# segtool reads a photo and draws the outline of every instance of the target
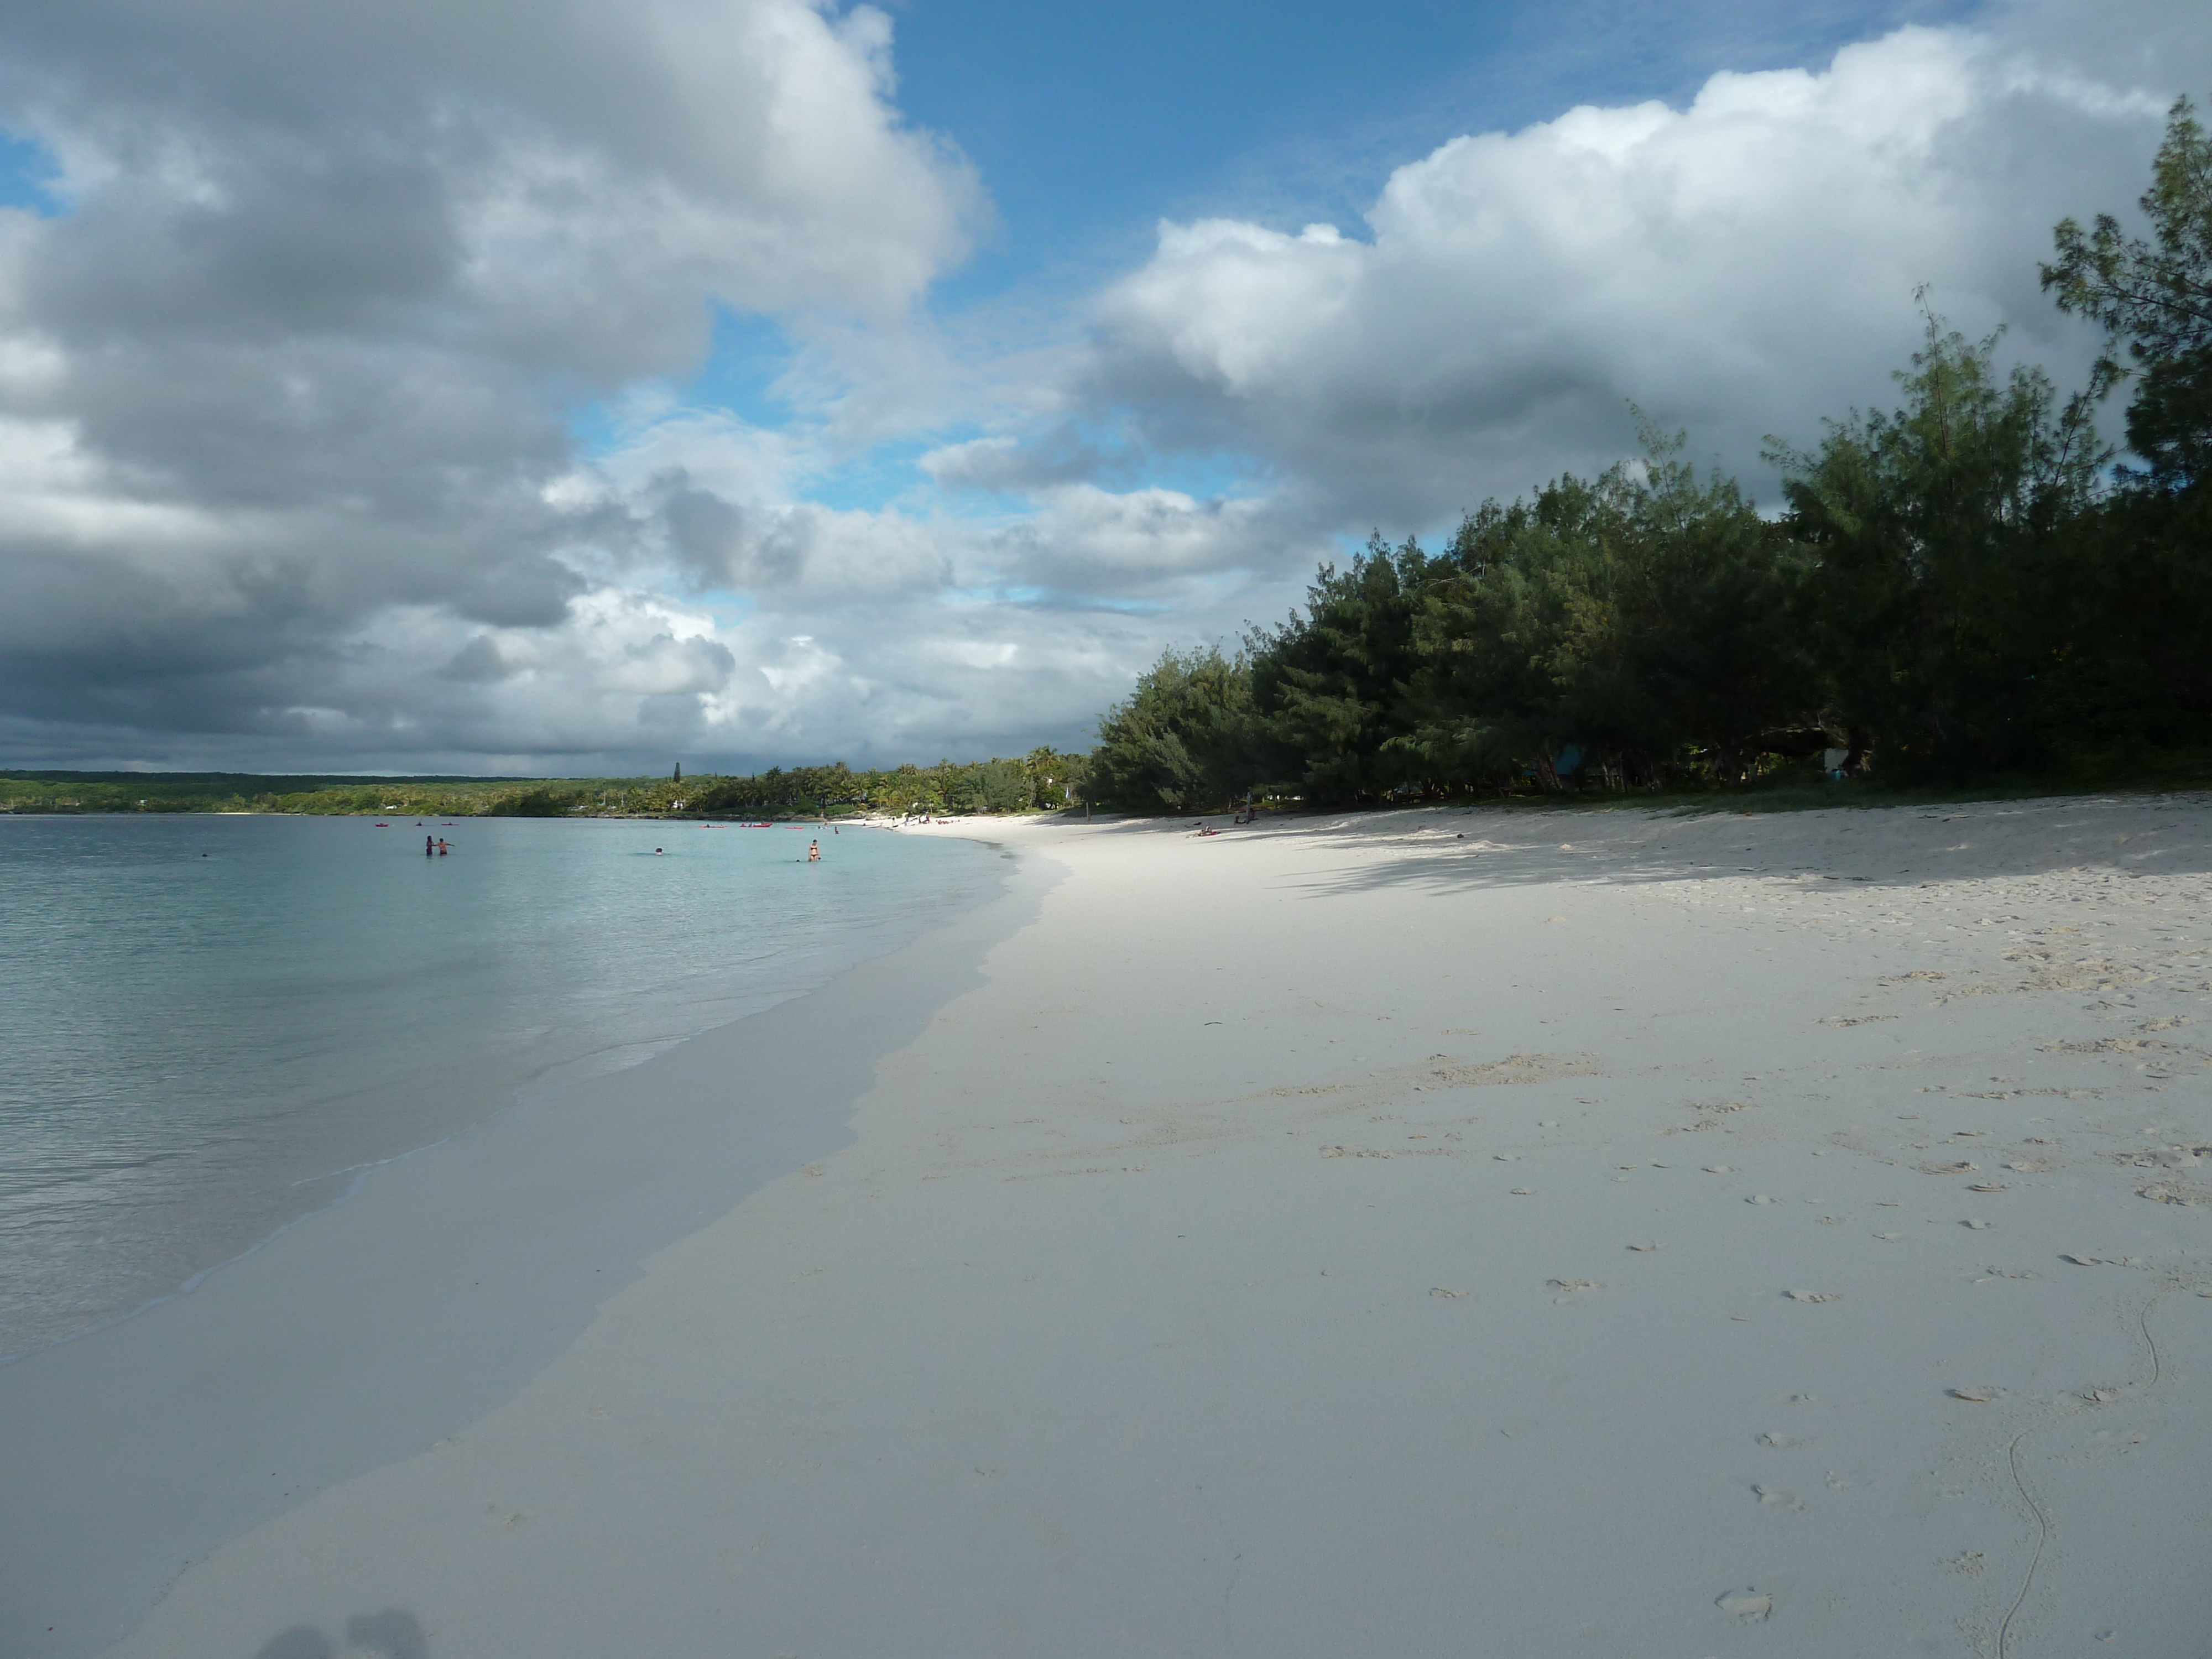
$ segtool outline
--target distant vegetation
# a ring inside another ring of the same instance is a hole
[[[1901,407],[1835,420],[1809,452],[1770,440],[1785,487],[1779,516],[1765,516],[1733,478],[1696,474],[1678,436],[1645,430],[1646,457],[1590,479],[1565,476],[1510,505],[1486,501],[1440,551],[1376,538],[1344,568],[1323,566],[1300,614],[1246,635],[1240,650],[1168,653],[1103,720],[1090,790],[1098,800],[1153,812],[1226,805],[1249,790],[1322,802],[1729,784],[1830,771],[1944,784],[2203,751],[2212,702],[2212,146],[2185,101],[2174,107],[2143,207],[2154,239],[2128,239],[2112,219],[2061,223],[2042,282],[2061,308],[2104,325],[2111,344],[2087,389],[2063,399],[2039,369],[1996,370],[1996,337],[1970,342],[1929,315],[1925,344],[1900,374]],[[2121,382],[2133,383],[2125,429],[2137,465],[2114,466],[2092,422],[2098,404]]]
[[[450,777],[366,778],[325,775],[271,775],[225,773],[14,771],[0,773],[0,809],[20,812],[124,811],[172,812],[298,811],[325,813],[372,813],[386,810],[447,815],[483,811],[528,786],[519,780]]]
[[[946,760],[928,767],[905,765],[885,770],[853,771],[841,763],[829,767],[771,770],[754,776],[704,778],[685,783],[694,807],[727,816],[811,809],[823,802],[831,809],[867,806],[881,811],[942,813],[1010,812],[1060,808],[1081,802],[1088,763],[1085,757],[1041,747],[1024,757],[959,763]]]
[[[362,778],[210,774],[0,772],[0,810],[21,813],[145,811],[403,815],[420,817],[623,816],[729,817],[860,812],[1007,812],[1062,807],[1081,800],[1085,758],[1041,748],[1021,758],[857,772],[844,765],[771,770],[757,775],[611,779]]]

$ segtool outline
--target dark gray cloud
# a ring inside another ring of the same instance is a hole
[[[644,519],[603,501],[557,498],[577,464],[565,419],[576,404],[693,364],[705,347],[710,304],[845,315],[895,327],[933,276],[961,254],[980,197],[958,158],[901,125],[885,98],[889,26],[865,8],[839,19],[797,0],[362,6],[293,0],[102,4],[14,6],[0,21],[0,126],[41,141],[59,161],[57,213],[0,212],[0,698],[15,716],[98,730],[249,734],[346,747],[481,725],[452,691],[491,666],[473,638],[569,629],[579,596],[652,554]],[[696,696],[733,672],[723,646],[600,628],[605,659],[574,666],[631,714],[635,698]]]

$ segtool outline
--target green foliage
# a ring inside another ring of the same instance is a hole
[[[1971,343],[1929,316],[1926,343],[1899,379],[1905,406],[1832,422],[1818,453],[1773,452],[1785,471],[1790,530],[1814,560],[1804,611],[1832,711],[1840,723],[1880,733],[1893,757],[1959,775],[1976,766],[2009,763],[2033,751],[2048,733],[2040,703],[2070,653],[2072,620],[2061,602],[2108,454],[2095,443],[2089,398],[2077,395],[2061,408],[2043,372],[2023,366],[2000,378],[1992,365],[1998,337]]]
[[[366,815],[392,811],[419,816],[469,814],[491,810],[496,801],[530,786],[527,780],[447,777],[374,778],[214,774],[27,771],[0,774],[0,810],[17,811],[247,811]]]
[[[1100,722],[1100,744],[1092,756],[1086,798],[1137,811],[1181,811],[1226,805],[1255,781],[1252,668],[1247,658],[1227,659],[1215,647],[1181,653],[1170,650],[1139,679],[1130,697],[1111,708]]]
[[[890,814],[1004,813],[1066,807],[1079,795],[1084,761],[1042,748],[1027,757],[962,763],[945,759],[929,768],[908,764],[881,770],[854,771],[842,762],[826,767],[775,768],[754,776],[696,777],[685,783],[685,812],[693,816],[844,815],[863,811]]]
[[[1277,774],[1299,776],[1309,793],[1331,799],[1373,799],[1407,782],[1419,772],[1419,757],[1397,743],[1407,732],[1407,686],[1419,662],[1413,630],[1431,562],[1413,538],[1394,550],[1376,533],[1343,572],[1324,564],[1309,591],[1306,613],[1271,629],[1255,630],[1249,639],[1251,701],[1264,717],[1258,739],[1243,739],[1251,763],[1271,758]]]
[[[706,817],[826,812],[831,808],[866,805],[869,794],[865,775],[856,775],[842,762],[826,767],[784,769],[779,767],[750,777],[695,776],[685,787],[686,811]]]
[[[2147,462],[2148,483],[2160,492],[2190,492],[2212,483],[2212,143],[2185,97],[2175,103],[2154,167],[2153,185],[2138,204],[2152,226],[2154,243],[2126,236],[2112,215],[2100,215],[2087,236],[2070,217],[2056,227],[2057,263],[2040,266],[2041,280],[2060,307],[2104,325],[2115,345],[2124,340],[2138,382],[2128,414],[2129,447]],[[2106,372],[2117,376],[2122,366],[2108,355]]]
[[[2185,98],[2174,105],[2142,207],[2153,240],[2126,237],[2113,217],[2101,214],[2087,236],[2070,218],[2056,228],[2057,263],[2041,267],[2042,282],[2061,307],[2103,325],[2109,334],[2102,382],[2134,379],[2127,416],[2128,443],[2144,465],[2120,469],[2124,489],[2094,526],[2103,542],[2093,582],[2068,600],[2089,620],[2092,647],[2083,651],[2064,688],[2064,709],[2079,742],[2194,742],[2212,709],[2212,666],[2204,646],[2212,612],[2212,143]]]
[[[1042,809],[1070,806],[1085,799],[1084,792],[1091,767],[1087,756],[1057,751],[1046,745],[1032,750],[1022,762],[1034,804]]]
[[[953,770],[947,793],[948,804],[957,813],[1007,812],[1026,810],[1031,805],[1030,776],[1019,761],[994,760]]]
[[[1468,518],[1435,567],[1415,632],[1424,660],[1409,700],[1417,714],[1405,746],[1423,757],[1441,786],[1495,785],[1526,770],[1540,789],[1562,787],[1553,762],[1571,747],[1582,751],[1590,775],[1607,783],[1649,782],[1687,762],[1734,781],[1784,734],[1812,719],[1811,673],[1790,623],[1805,562],[1729,478],[1704,480],[1678,458],[1681,441],[1647,433],[1647,459],[1612,468],[1593,483],[1566,476],[1509,508],[1491,501]]]
[[[571,793],[542,787],[499,799],[484,810],[490,815],[507,817],[550,817],[568,816],[574,807],[580,804]]]

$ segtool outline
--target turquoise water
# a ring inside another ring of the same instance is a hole
[[[632,1063],[686,1037],[802,992],[987,896],[1005,866],[979,844],[866,831],[615,821],[359,819],[127,816],[0,818],[0,1356],[68,1335],[161,1297],[345,1192],[368,1166],[439,1140],[532,1088]],[[452,855],[425,859],[424,836],[443,835]],[[825,861],[800,862],[818,836]]]

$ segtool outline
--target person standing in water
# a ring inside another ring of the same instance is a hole
[[[432,856],[434,849],[434,837],[426,834],[425,857]]]
[[[821,861],[821,853],[817,840],[810,841],[810,846],[806,861],[811,863]]]

